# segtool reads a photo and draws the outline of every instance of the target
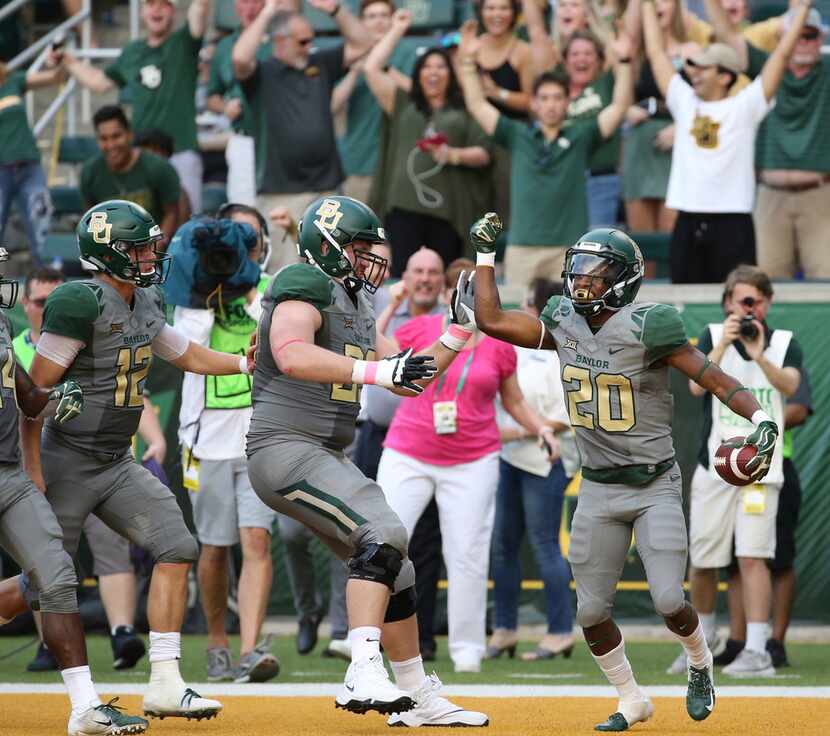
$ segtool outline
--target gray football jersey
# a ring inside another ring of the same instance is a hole
[[[280,302],[295,300],[310,303],[318,309],[322,318],[322,325],[315,335],[315,344],[330,351],[362,360],[373,360],[375,345],[375,318],[370,300],[362,290],[357,293],[355,304],[342,285],[309,264],[301,263],[284,268],[275,277],[263,301],[263,312],[259,323],[257,361],[252,390],[253,413],[247,440],[247,450],[249,454],[282,438],[303,438],[327,448],[341,450],[352,441],[360,405],[360,385],[317,383],[289,377],[281,373],[273,358],[269,333],[275,308]]]
[[[12,344],[12,334],[10,322],[5,314],[0,314],[0,462],[13,463],[18,462],[19,456],[18,410],[15,388],[15,359]]]
[[[137,429],[143,407],[143,389],[152,361],[152,343],[166,324],[162,293],[157,287],[135,289],[132,309],[113,287],[99,280],[64,283],[48,296],[45,309],[42,331],[82,340],[85,344],[65,374],[65,378],[74,380],[84,389],[85,411],[71,422],[63,425],[57,423],[51,418],[46,421],[46,431],[60,442],[82,451],[109,453],[119,453],[127,450]]]
[[[673,399],[669,389],[668,367],[662,359],[688,343],[679,313],[671,306],[652,303],[638,303],[625,306],[607,321],[595,335],[584,317],[575,312],[571,300],[555,295],[544,309],[541,319],[555,340],[561,366],[561,375],[571,424],[575,431],[583,466],[588,469],[605,469],[629,466],[654,466],[673,458],[674,451],[671,433]]]

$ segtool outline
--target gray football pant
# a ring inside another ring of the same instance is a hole
[[[249,457],[248,470],[252,485],[262,501],[278,512],[291,517],[307,527],[343,561],[371,543],[387,544],[398,550],[404,558],[403,565],[395,581],[394,592],[399,592],[414,585],[415,579],[414,567],[407,556],[408,539],[406,531],[397,515],[389,506],[379,485],[364,475],[344,453],[325,449],[308,441],[284,440],[256,451]]]
[[[277,517],[280,537],[284,546],[287,572],[292,592],[295,610],[300,617],[304,617],[321,614],[322,602],[316,583],[311,544],[313,537],[312,531],[299,521],[280,513]],[[348,632],[348,624],[345,591],[348,572],[346,564],[336,556],[330,555],[330,595],[328,612],[333,638],[339,638]]]
[[[114,531],[148,551],[157,563],[193,563],[198,557],[197,542],[185,525],[182,513],[172,492],[151,473],[136,462],[129,451],[114,459],[111,455],[84,453],[58,444],[46,435],[42,444],[41,458],[48,499],[62,529],[65,549],[73,558],[76,554],[81,531],[86,518],[93,513]]]
[[[681,476],[677,464],[647,486],[640,488],[616,484],[601,485],[582,478],[577,508],[572,521],[569,556],[577,591],[577,622],[582,628],[596,625],[610,618],[617,588],[634,533],[638,552],[644,566],[654,607],[661,616],[670,616],[679,612],[685,602],[682,586],[686,570],[687,548],[687,533],[682,507]]]
[[[7,551],[28,577],[30,587],[36,586],[40,591],[40,609],[47,613],[73,613],[78,611],[76,594],[77,580],[72,561],[64,549],[60,527],[46,498],[16,463],[1,463],[0,468],[0,546]],[[32,600],[32,596],[27,593],[27,599]]]

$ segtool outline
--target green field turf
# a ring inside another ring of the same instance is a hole
[[[434,668],[445,683],[537,685],[607,685],[582,642],[576,645],[571,659],[558,658],[545,662],[523,662],[517,658],[511,661],[506,654],[497,660],[485,662],[480,674],[454,674],[447,652],[446,638],[439,638],[439,655],[436,662],[427,664],[428,671]],[[793,666],[779,670],[777,677],[752,680],[735,680],[721,676],[717,683],[739,685],[830,686],[830,645],[790,644],[787,651]],[[346,669],[344,661],[320,657],[325,642],[320,643],[312,654],[302,657],[296,653],[293,636],[274,640],[274,651],[281,663],[281,674],[271,682],[292,683],[315,682],[338,682]],[[664,672],[679,651],[678,646],[670,643],[635,643],[627,644],[628,655],[640,683],[644,685],[682,685],[685,680],[683,676],[668,676]],[[58,673],[33,674],[25,671],[25,666],[35,655],[35,643],[8,657],[13,650],[31,641],[31,637],[0,637],[0,683],[34,683],[61,682]],[[90,635],[87,639],[93,674],[97,681],[119,683],[146,682],[150,665],[145,656],[132,671],[120,672],[113,670],[109,640],[101,635]],[[182,674],[187,682],[204,682],[206,678],[205,663],[205,637],[193,635],[183,638]],[[520,644],[519,652],[533,649],[532,642]],[[233,637],[231,646],[238,647],[238,638]]]

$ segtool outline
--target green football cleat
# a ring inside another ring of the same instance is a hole
[[[712,660],[710,655],[709,664],[699,669],[689,664],[688,673],[688,684],[686,700],[686,706],[688,714],[693,720],[700,721],[705,720],[711,713],[715,706],[715,692],[712,673]]]
[[[619,706],[620,710],[612,714],[602,723],[596,725],[594,730],[604,732],[617,732],[626,731],[633,725],[638,722],[644,722],[650,719],[653,714],[654,710],[653,706],[650,700],[644,696],[642,700],[632,701],[620,701]]]
[[[113,698],[108,703],[99,705],[80,714],[71,716],[67,730],[68,736],[90,736],[94,735],[109,736],[121,736],[127,734],[140,734],[145,732],[149,725],[147,720],[136,716],[131,716],[122,712],[123,708],[114,704],[119,698]]]
[[[611,715],[603,722],[595,726],[594,730],[605,732],[619,732],[628,730],[629,725],[623,714],[616,712]]]

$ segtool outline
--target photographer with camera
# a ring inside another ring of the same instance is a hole
[[[212,377],[186,373],[183,381],[179,428],[185,486],[190,492],[195,527],[201,547],[198,565],[198,579],[201,601],[208,627],[208,681],[262,682],[276,676],[280,666],[266,644],[257,644],[271,585],[271,531],[275,515],[255,494],[248,481],[245,441],[251,414],[251,381],[248,375]],[[244,354],[261,312],[260,298],[268,282],[264,270],[270,251],[267,222],[257,210],[244,204],[223,204],[215,218],[193,218],[179,229],[168,248],[174,262],[164,288],[167,301],[175,306],[174,326],[194,341],[222,352]],[[238,592],[241,641],[239,665],[233,668],[225,624],[227,608],[229,548],[240,542],[243,557]]]
[[[766,562],[776,556],[776,518],[779,496],[785,481],[781,443],[777,444],[768,474],[760,482],[737,488],[718,477],[711,460],[717,448],[726,439],[747,434],[751,425],[690,380],[690,393],[704,398],[703,440],[691,486],[690,521],[690,594],[711,650],[716,651],[715,608],[719,568],[727,567],[732,560],[733,541],[742,583],[742,599],[747,621],[745,649],[722,672],[734,677],[771,676],[775,671],[766,647],[772,595],[771,573]],[[768,276],[756,266],[742,265],[733,270],[726,279],[722,303],[726,318],[723,323],[707,325],[698,341],[698,349],[725,371],[737,378],[755,397],[764,411],[784,430],[786,400],[797,392],[801,380],[802,350],[790,331],[770,328],[765,321],[774,293]],[[681,655],[668,672],[686,673],[685,655]]]

